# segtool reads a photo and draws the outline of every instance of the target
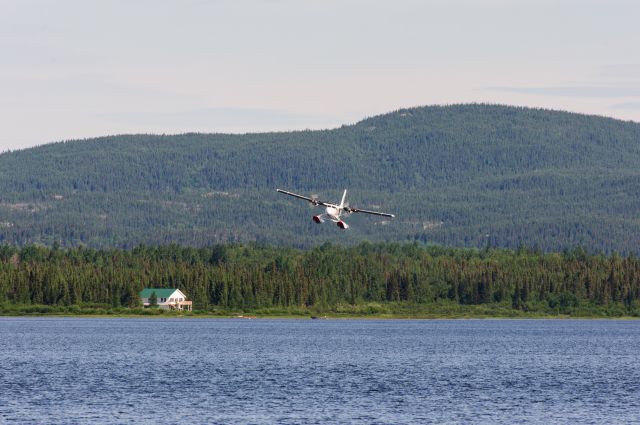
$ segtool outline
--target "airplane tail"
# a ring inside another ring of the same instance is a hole
[[[341,209],[345,206],[345,202],[346,198],[347,190],[345,189],[343,194],[341,202],[339,208]]]

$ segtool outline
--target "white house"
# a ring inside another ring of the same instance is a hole
[[[150,299],[155,292],[156,301],[159,308],[177,310],[185,310],[192,311],[192,301],[187,301],[184,293],[178,289],[174,288],[144,288],[140,293],[140,297],[144,306],[147,307],[151,304]]]

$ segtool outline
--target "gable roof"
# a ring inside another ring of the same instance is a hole
[[[155,292],[157,298],[169,298],[174,292],[178,290],[177,288],[144,288],[140,293],[140,298],[150,298],[152,293]]]

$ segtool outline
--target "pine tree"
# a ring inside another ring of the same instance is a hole
[[[521,307],[521,289],[519,283],[516,283],[512,298],[512,308],[515,309],[520,309]]]
[[[153,291],[150,296],[149,301],[150,308],[151,307],[157,307],[158,305],[157,300],[157,296],[155,291]]]

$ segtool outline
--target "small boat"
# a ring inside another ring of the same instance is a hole
[[[311,319],[314,320],[326,320],[327,318],[327,316],[311,316]]]

